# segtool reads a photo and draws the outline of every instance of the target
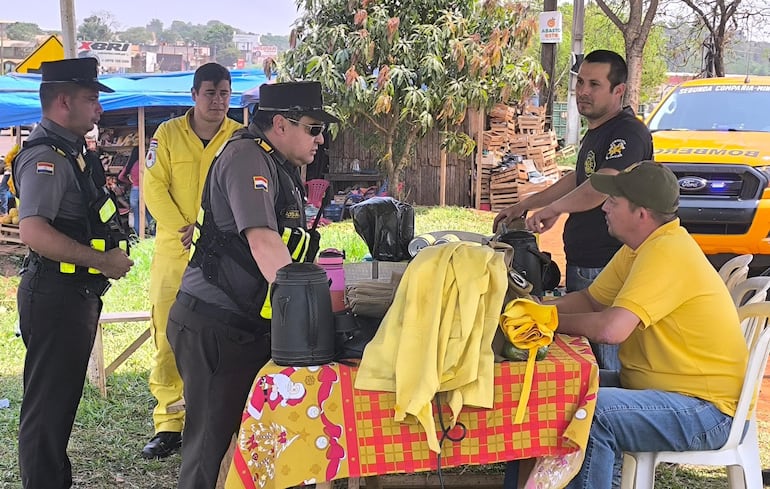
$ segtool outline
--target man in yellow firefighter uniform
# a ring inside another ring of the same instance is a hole
[[[278,269],[292,262],[312,261],[318,248],[318,232],[307,230],[304,186],[299,175],[299,168],[312,162],[319,146],[324,143],[323,129],[338,119],[324,110],[320,82],[291,82],[261,85],[260,106],[248,128],[237,132],[212,164],[204,189],[191,250],[191,257],[175,302],[170,311],[167,333],[182,377],[187,410],[178,489],[214,489],[221,461],[239,423],[252,381],[271,356],[269,289]]]
[[[227,116],[231,94],[231,78],[228,69],[216,63],[206,63],[196,70],[191,92],[195,105],[184,115],[167,121],[160,125],[150,142],[144,172],[143,188],[145,201],[157,223],[155,249],[150,272],[151,331],[156,350],[148,385],[157,402],[153,415],[155,434],[141,451],[144,458],[164,458],[181,447],[181,434],[184,424],[183,388],[173,353],[166,338],[166,327],[169,311],[178,290],[187,261],[194,223],[201,201],[202,190],[208,170],[218,150],[241,125]]]

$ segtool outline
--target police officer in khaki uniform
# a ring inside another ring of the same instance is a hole
[[[155,351],[148,387],[157,400],[153,415],[155,434],[141,451],[144,458],[164,458],[177,450],[181,445],[181,434],[184,423],[184,414],[182,396],[182,381],[177,370],[175,359],[166,337],[166,327],[169,310],[176,296],[188,259],[188,252],[195,218],[199,209],[202,190],[208,170],[218,150],[242,125],[227,117],[231,94],[231,76],[227,68],[216,63],[206,63],[195,71],[191,93],[195,105],[185,115],[168,120],[160,125],[150,142],[142,182],[145,200],[148,208],[157,223],[155,246],[150,273],[151,330]]]
[[[167,332],[184,384],[186,415],[179,488],[214,488],[221,460],[227,449],[232,435],[237,430],[251,384],[257,373],[270,357],[270,308],[267,299],[269,286],[274,280],[278,269],[294,261],[312,261],[317,245],[317,232],[306,232],[304,185],[299,176],[298,167],[309,164],[324,141],[322,131],[337,118],[323,110],[321,87],[319,82],[291,82],[260,86],[260,105],[248,129],[238,131],[213,163],[205,185],[189,263],[182,280],[180,291],[170,312]]]
[[[109,280],[123,278],[134,264],[123,248],[125,234],[114,226],[117,220],[116,209],[104,186],[104,176],[98,158],[85,150],[84,136],[100,118],[99,91],[113,92],[97,81],[97,60],[92,58],[43,62],[40,91],[43,119],[33,131],[13,164],[15,186],[20,200],[20,233],[22,241],[30,248],[18,290],[18,308],[22,337],[27,348],[24,370],[24,389],[19,428],[19,456],[22,484],[25,489],[64,489],[72,486],[71,466],[66,450],[83,387],[88,362],[102,305],[101,295],[109,288]]]

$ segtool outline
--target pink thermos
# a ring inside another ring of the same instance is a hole
[[[324,269],[330,282],[331,303],[333,312],[343,311],[345,308],[344,298],[345,288],[345,275],[343,266],[345,255],[344,250],[342,251],[332,248],[327,248],[320,252],[317,260],[317,264]]]

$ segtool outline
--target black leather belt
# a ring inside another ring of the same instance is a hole
[[[50,279],[69,284],[82,284],[98,295],[103,296],[111,288],[111,283],[103,274],[94,274],[88,273],[87,268],[79,266],[76,269],[75,273],[63,273],[59,271],[59,262],[48,259],[36,253],[31,252],[25,258],[19,274],[24,274],[28,272],[44,276],[46,280]]]
[[[270,333],[270,327],[269,322],[265,321],[258,321],[250,320],[240,315],[203,301],[183,291],[179,291],[176,296],[177,302],[183,305],[191,311],[196,312],[210,319],[227,324],[227,325],[248,333],[255,334]]]

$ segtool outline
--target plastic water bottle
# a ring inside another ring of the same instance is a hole
[[[320,252],[317,260],[317,264],[324,269],[330,282],[331,303],[333,312],[343,311],[345,308],[344,296],[345,290],[345,275],[343,266],[345,255],[344,251],[328,248]]]

